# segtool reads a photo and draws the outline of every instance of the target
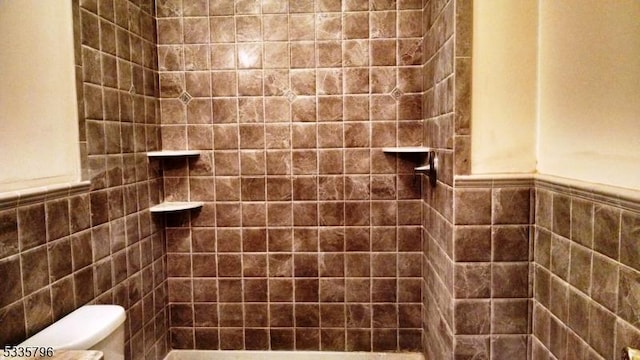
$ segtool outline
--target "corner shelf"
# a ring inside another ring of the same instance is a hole
[[[164,202],[157,205],[151,207],[150,210],[153,213],[166,213],[173,212],[190,210],[200,208],[203,206],[203,202]]]
[[[420,156],[421,165],[414,167],[414,173],[419,174],[425,174],[429,179],[432,186],[435,186],[437,182],[438,161],[436,153],[434,149],[428,147],[418,146],[409,146],[407,147],[388,147],[381,149],[386,153],[392,153],[401,156],[399,155],[413,154],[426,155],[426,157]]]
[[[405,154],[414,153],[429,153],[433,151],[434,150],[428,147],[416,146],[412,146],[410,147],[388,147],[382,148],[383,152],[390,153],[407,153]]]
[[[150,208],[150,213],[171,213],[201,208],[205,204],[202,202],[180,201],[171,202],[173,201],[165,201]],[[202,152],[198,150],[165,150],[161,151],[157,151],[147,152],[147,156],[150,158],[169,158],[184,157],[199,156]]]
[[[147,156],[151,158],[154,157],[176,157],[195,156],[199,156],[202,152],[198,150],[163,150],[161,151],[157,151],[147,152]]]

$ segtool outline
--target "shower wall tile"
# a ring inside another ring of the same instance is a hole
[[[454,276],[455,318],[454,334],[456,343],[453,351],[456,357],[479,356],[490,359],[517,358],[526,358],[531,324],[533,281],[530,261],[533,257],[533,246],[534,222],[532,209],[535,202],[533,183],[530,179],[503,181],[494,179],[487,181],[474,181],[456,180],[454,192],[454,219],[455,223],[453,241]]]
[[[402,118],[407,120],[420,119],[422,126],[410,132],[422,131],[422,135],[400,145],[412,145],[421,144],[434,148],[439,159],[438,181],[435,187],[422,177],[423,274],[423,347],[426,358],[454,359],[454,341],[456,332],[474,332],[477,326],[460,318],[462,322],[454,321],[454,315],[465,303],[454,303],[456,297],[471,298],[478,296],[489,289],[486,270],[472,266],[456,267],[456,257],[479,260],[486,254],[481,250],[474,255],[470,246],[466,254],[462,251],[454,253],[454,198],[453,170],[454,129],[452,120],[455,116],[453,103],[457,100],[453,95],[454,63],[453,45],[456,41],[454,25],[456,1],[422,1],[422,15],[421,28],[408,26],[415,13],[411,11],[403,12],[399,32],[404,33],[420,33],[423,37],[421,42],[400,41],[397,46],[402,49],[401,64],[421,64],[420,73],[403,72],[398,84],[409,86],[421,84],[423,91],[421,98],[412,98],[411,102],[416,101],[421,112],[419,117],[409,111],[401,110]],[[481,241],[479,233],[474,236],[469,233],[466,237],[472,242]],[[398,127],[398,134],[406,132],[407,127]],[[476,281],[485,285],[472,286],[471,281]],[[384,44],[380,44],[379,51],[384,51]],[[456,357],[464,352],[457,351]],[[474,305],[468,308],[480,309]],[[407,6],[412,9],[415,4]]]
[[[624,346],[638,347],[639,343],[640,328],[632,315],[636,304],[630,300],[636,290],[640,274],[629,260],[635,250],[627,246],[629,235],[638,232],[635,220],[639,215],[637,200],[621,201],[616,192],[603,193],[589,186],[569,186],[541,181],[536,183],[535,241],[533,311],[533,340],[532,355],[539,358],[552,354],[556,357],[581,358],[615,359]]]
[[[150,0],[138,1],[82,1],[73,3],[76,77],[78,101],[82,178],[90,181],[90,185],[75,186],[61,191],[51,191],[25,196],[0,211],[0,266],[3,277],[0,299],[0,315],[4,328],[0,336],[0,345],[16,344],[86,303],[109,303],[123,306],[127,314],[125,355],[127,359],[162,359],[168,350],[165,302],[166,294],[164,237],[162,219],[151,217],[148,208],[160,199],[161,185],[157,164],[149,164],[145,151],[160,148],[157,109],[157,57],[155,47],[155,6]]]
[[[209,1],[199,5],[168,1],[157,2],[157,15],[160,116],[163,149],[201,149],[207,171],[199,174],[183,163],[163,163],[165,199],[205,201],[204,209],[190,218],[167,218],[167,269],[171,308],[206,308],[208,316],[195,311],[195,322],[176,309],[169,321],[171,347],[184,348],[392,351],[421,349],[421,325],[418,321],[422,307],[422,184],[413,175],[414,161],[383,153],[381,147],[422,144],[422,5],[422,1],[380,1],[370,4],[360,1],[273,1]],[[202,292],[195,283],[210,285],[212,293]]]

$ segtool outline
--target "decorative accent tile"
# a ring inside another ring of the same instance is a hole
[[[394,100],[399,101],[400,101],[400,99],[404,94],[404,92],[398,88],[396,86],[390,93],[390,95]]]
[[[185,105],[189,104],[189,102],[193,99],[191,95],[187,92],[185,91],[181,93],[179,97],[179,100]]]
[[[291,103],[292,103],[297,99],[297,95],[292,91],[289,89],[284,92],[284,94],[285,98]]]

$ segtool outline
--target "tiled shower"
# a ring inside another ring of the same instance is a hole
[[[162,139],[164,148],[204,150],[197,160],[164,161],[164,197],[205,202],[203,210],[189,216],[167,218],[168,297],[172,348],[373,351],[420,350],[421,338],[421,184],[406,163],[382,152],[382,147],[422,144],[422,3],[385,1],[370,2],[312,1],[221,1],[195,2],[179,7],[173,2],[158,4],[158,53]]]
[[[80,148],[88,185],[0,200],[0,273],[7,275],[0,285],[0,344],[17,343],[86,302],[121,304],[127,311],[127,355],[129,359],[162,359],[169,349],[288,350],[422,352],[427,359],[615,359],[622,346],[640,341],[634,302],[640,292],[636,241],[640,227],[639,203],[605,193],[525,177],[476,180],[462,176],[470,174],[472,0],[352,0],[80,0],[75,2],[76,64],[80,111]],[[436,187],[412,171],[421,158],[384,153],[381,148],[418,145],[435,148],[441,163]],[[178,214],[152,215],[148,207],[164,200],[204,202],[202,209]],[[194,149],[202,154],[184,159],[148,159],[147,150]]]

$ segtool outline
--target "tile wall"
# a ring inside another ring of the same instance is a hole
[[[628,346],[638,348],[640,344],[640,324],[638,320],[638,301],[640,294],[640,207],[637,200],[628,201],[621,197],[585,188],[562,186],[546,181],[539,181],[536,190],[536,216],[535,253],[533,267],[534,286],[533,299],[533,323],[532,359],[619,359],[622,348]]]
[[[530,272],[533,246],[534,196],[532,179],[501,181],[465,181],[457,179],[455,193],[455,228],[453,236],[453,259],[454,263],[453,280],[453,299],[455,345],[453,353],[454,359],[527,359],[530,328],[531,298],[532,294]]]
[[[438,157],[438,184],[433,188],[423,176],[423,220],[423,302],[424,306],[423,319],[423,348],[427,358],[450,359],[453,353],[453,247],[452,240],[454,224],[453,220],[454,134],[456,114],[456,78],[455,69],[458,44],[462,42],[458,37],[458,24],[456,12],[463,10],[456,8],[461,1],[432,0],[425,2],[423,9],[423,32],[424,36],[423,75],[424,92],[423,97],[423,145],[436,149]]]
[[[157,112],[157,61],[155,43],[154,7],[152,1],[99,0],[74,2],[74,27],[76,42],[76,63],[79,104],[80,143],[84,175],[91,185],[82,184],[57,190],[24,192],[19,197],[5,198],[0,207],[0,325],[0,344],[16,344],[78,307],[88,303],[113,303],[122,305],[127,310],[126,333],[126,359],[161,359],[167,351],[166,274],[163,223],[161,218],[152,217],[147,208],[160,200],[162,186],[157,169],[150,167],[145,152],[159,148],[160,140]]]
[[[199,159],[163,162],[165,191],[167,199],[204,201],[202,211],[167,218],[167,251],[171,344],[172,348],[375,351],[420,350],[422,261],[420,181],[411,173],[416,160],[382,153],[382,147],[422,144],[422,1],[357,0],[281,1],[162,1],[157,2],[162,136],[163,149],[202,149]]]

